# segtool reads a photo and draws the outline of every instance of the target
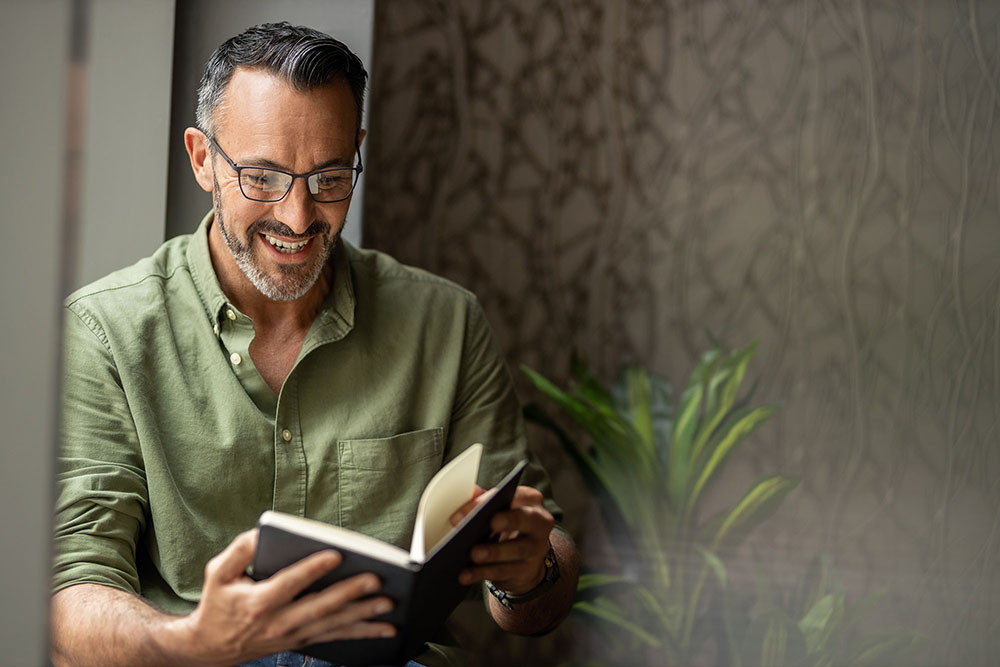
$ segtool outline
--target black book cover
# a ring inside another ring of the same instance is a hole
[[[331,662],[349,666],[376,665],[402,665],[420,653],[426,641],[434,634],[463,598],[467,589],[458,582],[458,574],[469,562],[469,553],[473,545],[490,540],[490,520],[496,512],[509,507],[526,461],[522,461],[501,481],[492,497],[471,512],[457,530],[430,552],[423,563],[396,556],[387,559],[366,551],[293,533],[267,522],[267,512],[261,518],[258,544],[250,575],[257,580],[265,579],[285,567],[317,551],[334,547],[343,557],[342,564],[308,588],[303,594],[320,590],[341,579],[364,572],[373,572],[382,580],[382,589],[374,595],[385,595],[394,601],[394,610],[376,619],[391,623],[397,627],[397,635],[391,638],[344,640],[312,645],[298,651]]]

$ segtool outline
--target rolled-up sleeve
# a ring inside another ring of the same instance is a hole
[[[136,564],[136,546],[146,522],[148,502],[146,479],[138,437],[107,336],[95,317],[78,303],[69,305],[65,312],[61,447],[57,465],[57,492],[55,514],[53,592],[80,583],[100,584],[136,593],[141,593]]]
[[[486,445],[478,479],[481,485],[490,486],[496,483],[523,458],[528,458],[530,464],[523,474],[520,483],[537,489],[543,493],[546,507],[559,522],[562,518],[562,511],[552,498],[549,477],[529,451],[520,405],[514,389],[513,382],[478,300],[470,298],[462,355],[461,376],[452,415],[448,441],[448,459],[475,441]]]

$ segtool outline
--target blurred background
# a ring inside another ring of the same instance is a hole
[[[700,357],[718,341],[724,351],[758,342],[738,393],[779,408],[732,451],[690,513],[695,528],[736,504],[765,475],[796,480],[731,551],[675,562],[673,591],[683,589],[697,639],[675,646],[670,591],[661,598],[663,617],[627,583],[605,596],[583,596],[606,620],[581,612],[551,636],[528,640],[497,636],[473,609],[456,628],[483,664],[542,664],[599,659],[606,664],[814,664],[827,653],[851,664],[993,665],[1000,659],[1000,323],[998,111],[1000,100],[1000,7],[990,1],[459,0],[224,1],[6,0],[2,32],[5,225],[3,407],[9,437],[0,452],[0,519],[7,538],[0,584],[0,644],[17,665],[43,661],[49,512],[58,362],[58,301],[73,288],[150,253],[165,238],[193,230],[211,201],[190,179],[180,132],[194,120],[193,93],[204,62],[216,44],[254,22],[284,19],[317,27],[349,43],[368,65],[371,77],[363,195],[351,207],[350,238],[457,281],[480,296],[522,395],[558,423],[569,443],[534,425],[531,445],[547,465],[588,569],[647,583],[649,551],[607,512],[571,453],[594,442],[518,369],[523,363],[565,388],[571,385],[572,352],[606,385],[629,363],[669,381],[675,408]],[[668,427],[657,441],[665,452],[676,439]],[[689,592],[701,578],[706,592],[696,601]]]

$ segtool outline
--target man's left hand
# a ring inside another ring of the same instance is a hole
[[[467,585],[490,579],[498,588],[515,595],[526,593],[536,587],[543,580],[545,573],[544,559],[549,549],[549,537],[554,525],[554,518],[544,506],[542,493],[529,486],[519,486],[509,509],[497,513],[491,520],[491,528],[494,535],[499,535],[499,541],[479,544],[472,548],[470,558],[475,565],[465,569],[459,574],[460,584]],[[485,491],[477,485],[472,499],[455,512],[451,519],[453,525],[480,503],[486,500]]]

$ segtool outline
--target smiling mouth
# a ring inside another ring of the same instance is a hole
[[[262,237],[278,251],[285,254],[294,254],[304,249],[312,239],[312,237],[296,242],[290,242],[281,240],[265,233],[261,233]]]

